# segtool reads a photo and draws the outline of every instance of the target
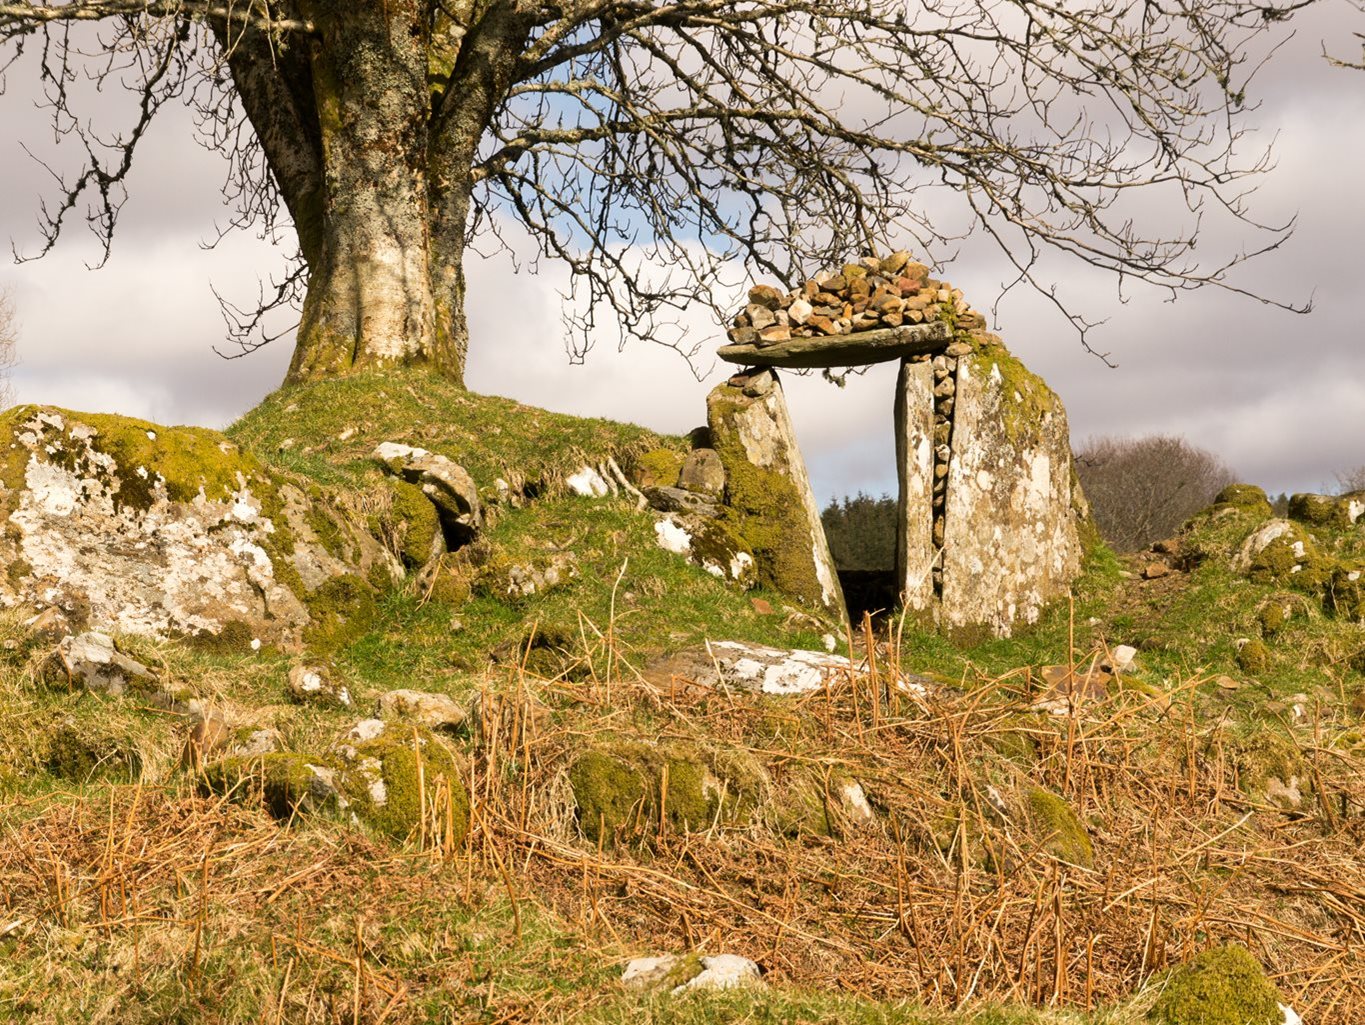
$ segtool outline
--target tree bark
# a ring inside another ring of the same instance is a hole
[[[533,22],[516,4],[494,0],[450,0],[433,15],[429,0],[387,0],[383,3],[338,4],[332,0],[297,0],[298,15],[316,25],[314,36],[281,45],[257,28],[213,26],[238,92],[297,231],[309,278],[287,384],[390,365],[424,365],[462,382],[468,345],[463,263],[478,145],[514,75]]]
[[[320,245],[309,267],[309,281],[288,381],[295,382],[352,370],[433,361],[435,332],[435,302],[431,283],[426,176],[427,110],[425,4],[410,0],[389,0],[382,4],[307,3],[300,6],[318,27],[319,37],[312,42],[311,73],[321,141],[324,194]],[[444,368],[458,376],[463,367]]]

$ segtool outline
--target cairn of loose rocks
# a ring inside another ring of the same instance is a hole
[[[965,306],[962,292],[948,283],[930,278],[927,265],[914,261],[908,251],[900,251],[885,257],[870,256],[807,280],[800,288],[787,292],[766,284],[751,288],[748,303],[727,333],[733,344],[773,345],[793,338],[831,336],[945,320],[967,329],[985,328],[985,316]]]

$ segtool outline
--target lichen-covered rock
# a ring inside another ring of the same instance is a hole
[[[1284,586],[1311,593],[1320,593],[1332,575],[1332,562],[1320,553],[1312,537],[1298,525],[1283,519],[1270,519],[1247,537],[1234,557],[1232,565],[1234,570],[1243,573],[1254,583]]]
[[[708,422],[713,442],[726,474],[724,523],[755,556],[760,582],[839,619],[846,617],[844,601],[806,468],[798,447],[780,383],[774,372],[766,370],[738,376],[715,388],[708,397]]]
[[[477,533],[482,524],[482,508],[477,486],[465,469],[445,456],[421,448],[394,442],[383,442],[374,450],[373,458],[389,472],[418,487],[435,506],[448,541],[453,545],[466,542]]]
[[[723,522],[707,516],[692,516],[673,514],[658,520],[655,525],[656,542],[664,549],[689,558],[712,575],[746,590],[758,584],[757,564],[753,555],[739,538],[735,536]]]
[[[651,674],[657,677],[674,677],[709,687],[781,696],[806,694],[831,685],[857,672],[858,667],[846,657],[825,652],[781,649],[737,641],[710,641],[703,646],[680,651],[651,667]],[[894,684],[901,693],[914,698],[928,695],[932,682],[924,677],[904,673]]]
[[[156,673],[119,651],[111,637],[99,632],[93,631],[63,638],[47,662],[45,674],[49,682],[62,683],[83,689],[117,696],[134,687],[152,687],[157,681]]]
[[[939,622],[951,630],[983,627],[996,635],[1008,635],[1016,623],[1035,623],[1046,603],[1065,596],[1080,570],[1082,552],[1076,519],[1069,431],[1062,403],[1046,384],[1000,347],[991,347],[959,358],[956,378],[951,457],[948,466]]]
[[[300,664],[291,667],[287,676],[286,687],[289,696],[295,703],[347,708],[352,705],[352,699],[348,688],[334,678],[333,672],[326,666],[318,664]]]
[[[626,988],[638,990],[658,989],[676,994],[687,990],[710,989],[728,989],[764,985],[757,963],[738,955],[722,954],[705,956],[667,954],[630,960],[623,972],[621,982]]]
[[[76,627],[164,638],[175,635],[211,638],[243,652],[264,643],[292,647],[306,640],[327,644],[362,617],[378,586],[391,585],[399,571],[396,561],[366,529],[363,516],[340,497],[268,469],[216,432],[198,428],[167,428],[126,417],[75,413],[48,407],[22,406],[0,416],[0,513],[8,522],[0,540],[0,557],[10,569],[0,580],[0,602],[8,606],[61,609]]]
[[[464,725],[466,718],[465,710],[449,695],[406,689],[398,689],[381,694],[376,704],[376,715],[383,720],[410,720],[428,729],[453,731],[458,730]]]
[[[897,587],[905,608],[913,610],[931,609],[935,599],[933,572],[938,551],[932,532],[934,517],[932,502],[935,440],[934,433],[933,367],[927,362],[903,361],[897,381],[894,410],[896,455],[899,489],[897,516]]]
[[[1205,951],[1167,975],[1159,984],[1159,994],[1148,1015],[1149,1019],[1164,1025],[1282,1025],[1287,1019],[1279,994],[1251,953],[1241,946],[1229,945]]]
[[[719,498],[724,493],[726,481],[725,469],[717,452],[711,448],[697,448],[688,454],[683,463],[678,480],[679,486],[685,490]]]

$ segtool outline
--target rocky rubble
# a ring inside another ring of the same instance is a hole
[[[962,292],[948,283],[930,278],[927,265],[913,261],[910,252],[900,251],[885,257],[870,256],[807,280],[800,288],[787,292],[769,285],[758,285],[750,290],[747,304],[727,333],[732,343],[765,346],[800,338],[830,336],[944,320],[966,329],[986,327],[985,316],[964,306]]]

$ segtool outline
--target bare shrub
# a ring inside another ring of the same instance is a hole
[[[1365,463],[1351,469],[1336,473],[1337,491],[1341,494],[1365,490]]]
[[[1186,519],[1209,504],[1220,489],[1238,479],[1234,471],[1216,455],[1175,435],[1155,435],[1140,437],[1099,437],[1088,440],[1075,456],[1078,476],[1093,509],[1095,521],[1106,541],[1118,551],[1137,551],[1175,532]]]

